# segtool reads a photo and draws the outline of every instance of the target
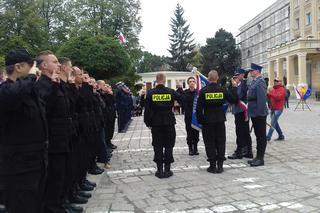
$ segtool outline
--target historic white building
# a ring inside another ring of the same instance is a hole
[[[237,36],[238,44],[241,50],[242,64],[242,68],[249,68],[251,63],[255,63],[264,66],[263,72],[266,73],[268,64],[267,57],[267,50],[278,45],[284,44],[290,40],[290,0],[277,0],[276,2],[266,9],[240,28],[240,32]]]
[[[160,71],[158,72],[138,73],[139,76],[141,76],[142,80],[137,83],[141,83],[145,85],[147,90],[152,88],[154,87],[154,83],[156,79],[156,75],[159,73],[164,73],[166,76],[166,86],[170,88],[175,89],[177,88],[177,84],[182,85],[183,90],[188,88],[187,79],[191,76],[195,76],[192,72],[174,71]]]

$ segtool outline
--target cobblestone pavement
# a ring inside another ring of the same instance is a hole
[[[150,130],[145,127],[142,117],[134,118],[127,132],[115,135],[113,142],[119,147],[114,153],[111,164],[113,168],[98,176],[90,177],[90,179],[96,181],[98,185],[94,192],[93,197],[85,207],[87,213],[122,212],[266,212],[320,212],[320,114],[320,104],[314,102],[310,104],[312,111],[292,110],[296,103],[291,104],[291,108],[284,112],[280,120],[280,124],[287,140],[280,142],[272,141],[268,144],[265,159],[265,166],[254,168],[247,166],[246,159],[236,160],[226,160],[225,165],[225,172],[221,174],[213,174],[206,172],[207,164],[202,138],[199,144],[200,156],[189,156],[186,141],[186,134],[183,121],[183,116],[178,115],[176,129],[177,134],[174,152],[175,162],[173,166],[174,176],[167,179],[159,179],[154,176],[155,168],[151,143]],[[228,114],[226,123],[227,131],[227,154],[231,154],[235,148],[234,120],[232,115]],[[254,147],[256,142],[253,132],[252,134]],[[273,139],[277,137],[275,132]]]

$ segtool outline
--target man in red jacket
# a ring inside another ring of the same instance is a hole
[[[279,137],[275,141],[280,141],[284,140],[284,136],[279,124],[278,121],[283,111],[285,99],[286,91],[283,85],[281,80],[275,77],[273,89],[269,90],[267,95],[269,100],[270,100],[271,120],[271,126],[272,126],[269,130],[267,136],[267,141],[270,141],[274,130],[274,128],[277,132]]]

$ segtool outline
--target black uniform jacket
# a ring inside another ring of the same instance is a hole
[[[15,174],[40,169],[43,162],[44,152],[46,150],[47,142],[47,124],[45,114],[45,109],[44,102],[39,97],[38,91],[35,89],[36,81],[36,76],[31,74],[26,77],[19,79],[15,82],[9,79],[0,85],[0,175],[7,174]]]
[[[71,147],[72,129],[72,119],[70,109],[70,102],[67,93],[67,89],[68,85],[64,82],[58,83],[52,82],[51,79],[44,75],[42,75],[38,81],[37,87],[41,97],[45,100],[46,104],[46,112],[48,124],[49,134],[49,142],[48,153],[58,153],[69,152]]]
[[[190,89],[185,89],[187,90],[184,90],[183,94],[182,98],[183,97],[182,101],[185,112],[185,118],[187,119],[191,119],[192,117],[193,108],[194,96],[196,91],[194,90],[195,91],[190,91]]]
[[[197,119],[200,124],[206,124],[222,122],[226,121],[226,117],[223,109],[223,105],[226,101],[230,103],[237,103],[238,101],[237,92],[237,88],[232,88],[229,90],[225,89],[218,84],[214,83],[210,83],[205,87],[201,89],[198,99],[197,104]]]
[[[174,125],[176,122],[174,114],[172,110],[172,109],[174,105],[174,100],[181,100],[181,96],[176,92],[172,89],[168,88],[163,85],[159,85],[155,87],[157,88],[152,89],[147,92],[144,119],[145,124],[149,127],[156,126],[170,125]]]

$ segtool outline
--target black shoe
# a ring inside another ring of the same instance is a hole
[[[88,201],[89,200],[85,198],[80,196],[76,196],[70,199],[70,203],[77,204],[86,204]]]
[[[173,172],[170,170],[171,164],[165,164],[165,167],[164,178],[168,178],[172,176],[173,176]]]
[[[93,191],[94,189],[94,187],[87,184],[82,184],[78,187],[80,187],[80,190],[85,191]]]
[[[250,164],[251,167],[263,166],[264,164],[264,160],[263,159],[259,159],[255,158]]]
[[[214,166],[210,166],[207,168],[207,172],[212,173],[216,173],[216,167]]]
[[[90,181],[86,179],[85,182],[85,184],[92,185],[90,186],[96,187],[96,183]]]
[[[194,153],[192,145],[188,145],[189,149],[189,154],[190,156],[194,155]]]
[[[216,173],[222,173],[224,171],[223,168],[223,162],[218,161],[217,164],[217,168],[218,166]]]
[[[87,172],[90,174],[93,175],[99,175],[103,173],[105,171],[98,167],[93,169]]]
[[[252,153],[248,152],[248,153],[242,156],[245,158],[253,158],[253,153],[251,152]]]
[[[76,194],[87,199],[91,198],[93,196],[91,194],[84,191],[80,191]]]
[[[74,205],[75,204],[71,204],[66,208],[68,209],[72,211],[72,212],[76,212],[77,213],[83,212],[84,209],[82,207]]]
[[[158,163],[157,166],[157,170],[155,174],[155,176],[161,179],[164,178],[163,164],[162,163]]]
[[[276,141],[284,141],[285,140],[284,136],[280,136],[276,139],[274,140]]]
[[[228,159],[241,159],[244,157],[242,155],[235,152],[236,153],[234,153],[230,156],[228,156]]]
[[[197,144],[194,144],[193,147],[193,155],[199,155]]]
[[[110,143],[106,145],[112,149],[117,149],[117,146],[111,143]]]

